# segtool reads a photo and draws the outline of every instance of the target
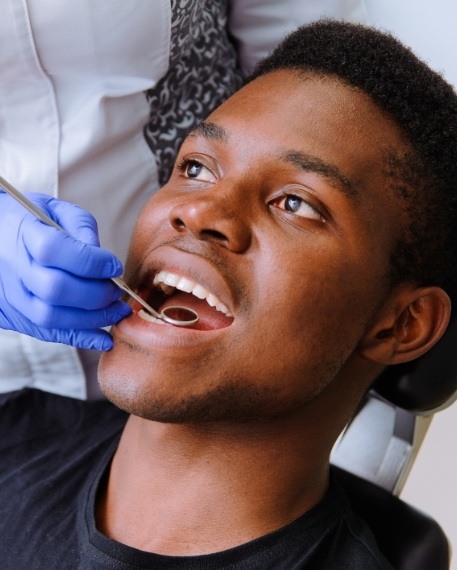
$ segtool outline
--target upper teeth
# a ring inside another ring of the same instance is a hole
[[[199,284],[188,278],[165,271],[160,271],[155,277],[153,282],[155,286],[158,286],[168,295],[172,294],[176,288],[177,289],[190,293],[200,299],[205,299],[210,306],[214,307],[219,311],[230,317],[232,316],[228,309],[215,295],[211,293]]]

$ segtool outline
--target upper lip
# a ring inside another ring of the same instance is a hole
[[[233,314],[236,306],[236,296],[228,281],[214,265],[211,261],[199,254],[184,251],[173,246],[164,245],[158,247],[149,253],[143,261],[141,268],[137,276],[137,289],[140,296],[147,295],[153,288],[154,277],[161,271],[166,271],[194,281],[213,295],[228,309],[229,313]]]

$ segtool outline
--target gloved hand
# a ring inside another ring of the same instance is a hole
[[[109,351],[113,343],[111,336],[101,328],[116,323],[132,312],[127,304],[119,300],[122,292],[109,278],[122,274],[122,264],[112,253],[99,247],[96,221],[93,216],[75,205],[57,200],[47,195],[34,193],[26,196],[66,230],[61,231],[44,224],[7,194],[0,191],[0,328],[18,331],[42,340],[67,344],[77,347]]]

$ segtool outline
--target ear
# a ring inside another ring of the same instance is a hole
[[[377,315],[358,347],[358,353],[365,358],[385,366],[407,362],[419,357],[430,349],[439,339],[447,328],[451,311],[451,302],[444,290],[438,287],[418,287],[409,283],[398,286],[392,293]]]

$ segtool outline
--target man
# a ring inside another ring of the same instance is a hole
[[[158,309],[178,304],[197,310],[200,323],[188,329],[159,324],[132,302],[133,313],[113,328],[114,349],[102,356],[99,375],[102,392],[127,415],[108,403],[83,403],[31,390],[2,397],[0,560],[2,568],[389,568],[367,528],[355,516],[329,472],[329,451],[373,380],[385,366],[407,361],[424,354],[442,335],[450,318],[450,299],[456,288],[455,265],[457,100],[451,88],[393,39],[363,27],[324,22],[297,31],[260,65],[253,79],[191,132],[183,144],[170,182],[146,205],[133,234],[126,274],[129,284]]]

